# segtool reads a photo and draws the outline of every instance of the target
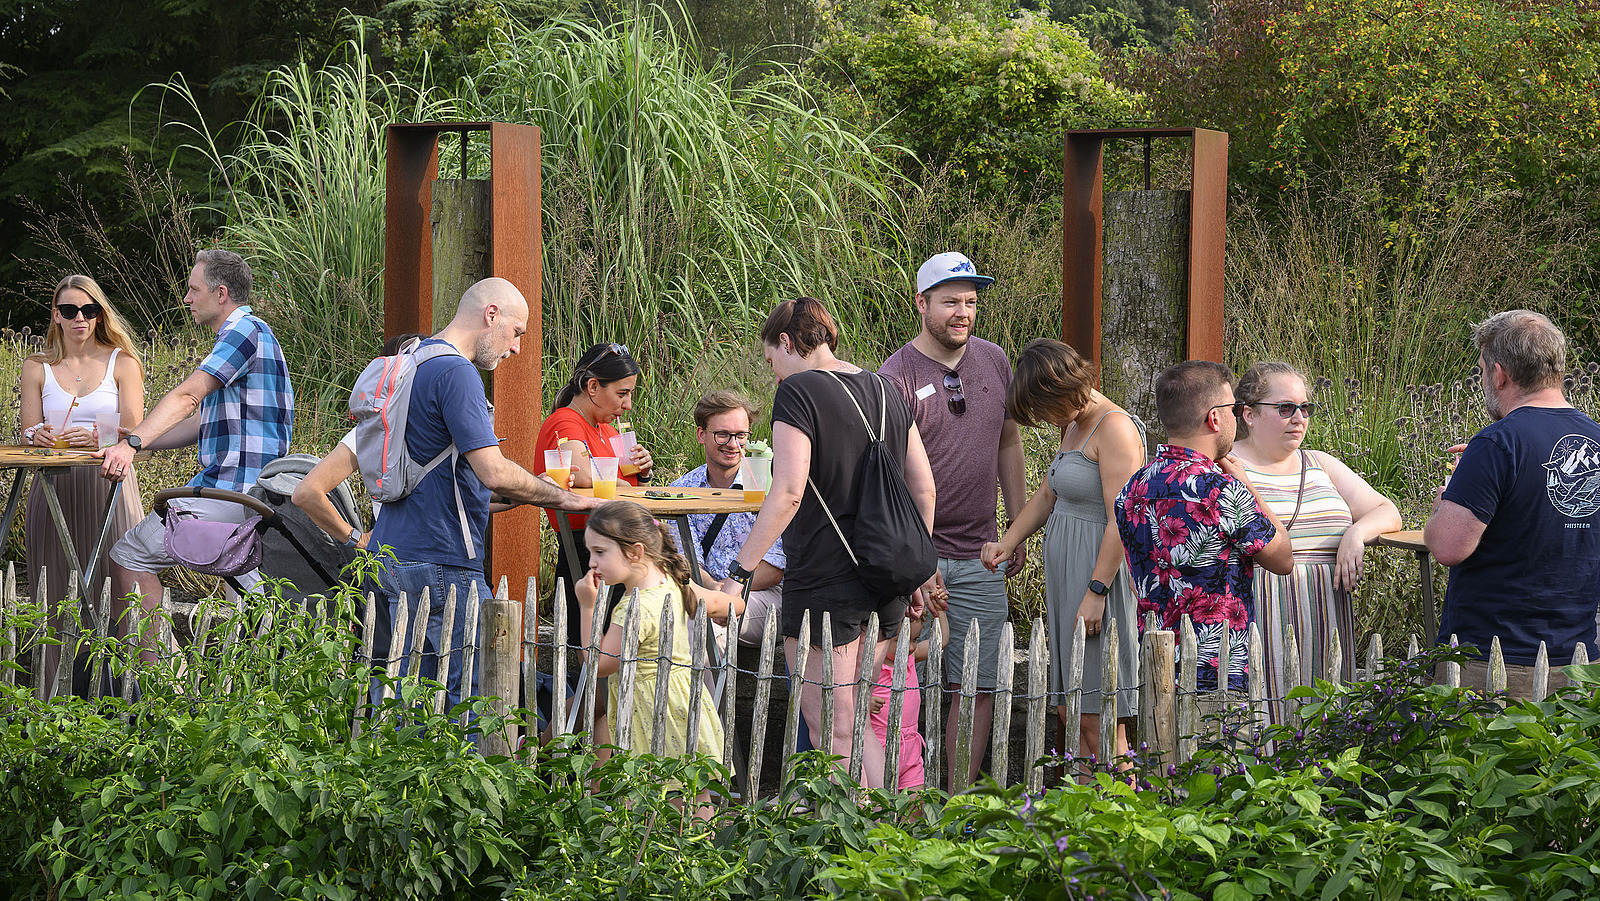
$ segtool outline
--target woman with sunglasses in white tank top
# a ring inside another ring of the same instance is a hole
[[[144,373],[134,343],[97,282],[85,275],[68,275],[55,286],[43,350],[26,358],[22,365],[20,426],[22,443],[28,446],[91,451],[120,437],[108,431],[114,426],[125,431],[138,425],[144,414]],[[25,552],[30,586],[51,605],[51,624],[59,630],[66,611],[58,604],[67,590],[69,564],[41,490],[29,493],[25,521]],[[52,476],[69,533],[79,553],[86,553],[94,546],[111,486],[94,466],[74,466]],[[131,472],[124,483],[96,572],[101,579],[109,575],[108,549],[144,515],[137,480]],[[61,649],[52,644],[45,649],[44,673],[54,674]],[[73,681],[75,693],[87,691],[85,673]],[[85,594],[98,606],[100,589],[87,585]],[[119,620],[125,604],[113,601],[113,616]],[[48,585],[39,585],[40,570],[47,571]]]

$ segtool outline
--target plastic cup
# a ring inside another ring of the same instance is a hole
[[[568,485],[570,476],[572,451],[564,449],[552,449],[544,451],[545,474],[560,487],[566,489]]]
[[[98,438],[98,447],[103,448],[118,443],[120,439],[119,429],[121,417],[119,411],[114,411],[95,413],[95,422]]]
[[[632,449],[638,444],[637,435],[634,431],[626,431],[608,438],[619,463],[618,473],[623,476],[630,476],[640,472],[640,468],[631,462],[632,456]]]
[[[600,499],[615,499],[617,495],[618,458],[614,457],[591,457],[593,472],[593,496]]]
[[[770,486],[772,467],[772,458],[768,456],[746,457],[741,464],[741,483],[744,488],[744,500],[748,503],[762,503]]]

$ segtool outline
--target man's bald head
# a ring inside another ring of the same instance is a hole
[[[472,348],[470,359],[481,369],[492,370],[506,357],[520,352],[520,339],[526,330],[529,312],[527,302],[515,285],[502,278],[490,277],[475,283],[463,294],[454,318],[446,331],[463,340],[451,342]]]

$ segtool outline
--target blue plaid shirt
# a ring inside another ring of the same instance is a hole
[[[755,513],[729,513],[708,555],[701,553],[701,543],[717,514],[691,514],[688,518],[695,545],[692,550],[700,559],[700,566],[718,581],[724,580],[752,529],[756,517]],[[711,487],[706,476],[706,466],[702,465],[673,482],[670,487]],[[781,570],[787,566],[781,536],[762,559]],[[734,485],[738,485],[737,476]]]
[[[294,400],[288,370],[279,343],[267,324],[252,314],[250,306],[241,306],[228,317],[212,349],[198,368],[222,381],[222,387],[206,395],[200,406],[199,461],[203,469],[187,484],[244,492],[254,484],[265,464],[289,452]]]

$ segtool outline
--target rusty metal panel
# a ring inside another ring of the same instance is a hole
[[[1101,353],[1102,182],[1103,138],[1099,134],[1070,132],[1066,135],[1064,165],[1062,340],[1098,365]]]
[[[495,372],[490,386],[496,405],[496,432],[503,438],[502,453],[534,473],[542,469],[531,461],[541,419],[541,308],[542,252],[540,156],[540,131],[536,127],[503,123],[455,122],[447,123],[401,123],[388,125],[384,295],[386,336],[414,332],[431,333],[433,296],[431,216],[432,186],[439,169],[438,141],[441,133],[490,132],[490,273],[515,283],[529,302],[529,323],[520,354],[504,362]],[[491,521],[486,572],[493,582],[505,575],[513,585],[525,585],[527,577],[539,575],[539,517],[537,508],[525,507],[499,515]]]
[[[1192,142],[1191,218],[1184,345],[1187,359],[1224,360],[1223,290],[1224,284],[1228,136],[1225,132],[1185,127],[1158,127],[1067,131],[1064,158],[1062,338],[1097,364],[1101,363],[1101,323],[1103,147],[1106,140],[1189,138]]]
[[[528,329],[523,338],[521,353],[504,361],[495,371],[491,383],[497,410],[496,424],[504,455],[533,473],[541,472],[542,464],[534,460],[534,449],[542,419],[541,374],[541,327],[542,245],[540,130],[534,126],[494,123],[489,126],[491,169],[490,274],[510,280],[523,294],[529,305]],[[513,586],[525,585],[529,576],[539,576],[540,532],[540,509],[524,506],[496,515],[488,542],[494,576],[507,576]]]
[[[384,263],[384,332],[386,337],[411,332],[432,332],[432,266],[430,217],[431,203],[431,186],[438,169],[437,128],[391,125],[387,127]]]
[[[1188,317],[1185,349],[1188,358],[1225,362],[1223,304],[1224,290],[1228,135],[1223,132],[1196,128],[1193,136],[1188,299]]]

